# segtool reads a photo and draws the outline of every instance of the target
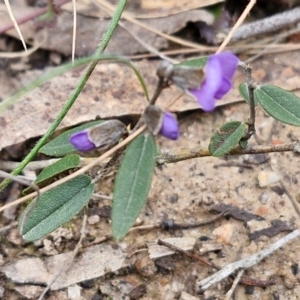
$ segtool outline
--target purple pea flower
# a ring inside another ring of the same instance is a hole
[[[219,54],[211,55],[208,60],[205,69],[205,79],[199,89],[189,88],[188,90],[192,95],[199,103],[203,109],[205,111],[209,112],[214,110],[216,99],[220,99],[227,93],[228,93],[232,86],[231,80],[233,76],[239,61],[235,55],[230,52],[224,52]]]
[[[89,131],[87,130],[83,130],[81,131],[80,131],[71,135],[69,139],[69,142],[78,150],[83,152],[92,150],[96,148],[95,144],[92,142],[91,141],[89,135]]]
[[[175,116],[172,113],[166,112],[163,117],[162,124],[161,128],[159,133],[165,137],[172,140],[177,140],[179,137],[179,128],[178,123]]]

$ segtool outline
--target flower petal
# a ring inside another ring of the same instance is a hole
[[[214,91],[211,91],[208,87],[208,86],[205,81],[202,86],[199,90],[195,89],[190,89],[189,91],[192,96],[196,99],[204,111],[209,112],[214,110],[216,99],[215,101]]]
[[[178,123],[175,116],[172,114],[167,112],[167,113],[164,114],[162,125],[160,132],[161,135],[172,140],[177,140],[179,137],[179,128]]]
[[[88,151],[92,150],[96,148],[94,144],[94,143],[91,142],[88,135],[88,131],[84,130],[79,132],[78,132],[71,135],[69,139],[69,141],[77,150],[82,151]]]
[[[223,52],[218,54],[212,55],[210,57],[208,63],[211,61],[217,61],[220,65],[220,69],[222,73],[222,77],[228,79],[226,80],[231,80],[232,76],[233,76],[235,71],[238,64],[239,59],[232,53],[230,52]]]
[[[215,94],[215,98],[217,99],[221,99],[224,95],[228,93],[232,86],[231,82],[225,78],[224,79],[223,77],[222,82],[219,88],[219,89]]]
[[[199,90],[195,89],[189,89],[190,93],[195,97],[203,109],[203,110],[208,112],[213,110],[215,106],[215,96],[218,92],[222,83],[222,75],[221,66],[218,61],[210,57],[206,66],[205,72],[206,78]]]

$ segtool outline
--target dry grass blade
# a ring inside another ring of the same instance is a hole
[[[8,0],[4,0],[4,2],[7,8],[10,18],[11,19],[18,34],[25,50],[26,51],[27,51],[27,47],[25,41],[21,32],[18,24],[12,12],[10,4]]]
[[[128,21],[154,33],[168,40],[175,42],[175,43],[189,47],[203,51],[209,51],[210,47],[205,46],[195,43],[191,42],[166,34],[162,33],[162,32],[147,25],[135,19],[132,15],[125,12],[123,12],[122,16]],[[104,0],[94,0],[99,4],[112,12],[114,11],[114,7],[111,4]]]
[[[76,37],[77,20],[77,15],[76,0],[72,0],[73,6],[73,29],[72,46],[72,61],[74,64],[75,57],[75,53]]]
[[[233,27],[223,42],[220,46],[216,53],[218,53],[222,52],[231,39],[238,28],[243,22],[245,19],[248,13],[249,13],[256,3],[256,0],[251,0]]]

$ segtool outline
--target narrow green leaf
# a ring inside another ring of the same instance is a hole
[[[74,133],[101,123],[105,121],[102,120],[96,120],[98,121],[94,121],[90,122],[69,130],[63,133],[48,143],[43,146],[39,151],[39,152],[50,156],[61,157],[59,156],[64,156],[73,152],[77,151],[77,150],[69,141],[70,136]]]
[[[297,126],[300,126],[300,98],[290,92],[280,88],[276,86],[268,85],[263,85],[256,89],[254,93],[255,97],[264,110],[270,115],[274,118],[284,123]]]
[[[41,238],[53,231],[68,221],[80,211],[88,202],[94,190],[94,184],[91,183],[91,179],[85,175],[81,175],[73,179],[40,195],[39,199],[35,206],[32,201],[23,213],[18,224],[23,224],[23,229],[21,233],[24,239],[28,241],[33,241]]]
[[[113,236],[118,240],[124,237],[130,228],[134,223],[146,201],[151,184],[152,176],[155,168],[156,150],[156,146],[155,141],[152,135],[146,133],[137,137],[127,148],[115,181],[112,212],[112,228]]]
[[[212,155],[216,157],[221,156],[226,154],[238,144],[245,133],[247,127],[245,123],[237,121],[233,121],[225,124],[218,130],[212,135],[209,146],[209,150]]]
[[[200,57],[202,58],[198,58],[185,61],[178,64],[174,64],[175,69],[177,67],[187,66],[188,67],[202,68],[206,65],[208,57]]]
[[[248,89],[247,83],[243,82],[245,83],[241,83],[238,88],[240,95],[244,98],[246,102],[250,105],[250,103]],[[254,97],[255,106],[257,106],[258,103],[257,102],[256,98]]]
[[[34,183],[40,187],[47,185],[50,179],[70,169],[76,168],[76,167],[80,166],[81,161],[80,160],[80,156],[76,154],[72,154],[65,157],[60,159],[60,160],[45,168],[37,177]],[[26,194],[33,190],[29,187],[23,190],[21,193]]]
[[[76,154],[72,154],[62,158],[58,161],[47,167],[38,175],[35,181],[35,184],[39,184],[46,180],[47,180],[67,170],[75,168],[79,166],[81,162],[80,160],[80,156]]]

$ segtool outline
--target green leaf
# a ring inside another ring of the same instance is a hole
[[[96,120],[98,121],[93,121],[82,125],[67,131],[55,138],[50,142],[43,146],[39,151],[39,152],[50,156],[61,157],[59,156],[64,156],[73,152],[77,151],[77,150],[69,141],[70,136],[74,133],[101,123],[105,121],[102,120]]]
[[[248,87],[247,83],[241,83],[238,88],[239,90],[240,95],[244,98],[246,102],[250,105],[249,95],[248,91]],[[256,98],[254,96],[254,101],[256,107],[258,103]]]
[[[154,171],[156,159],[156,146],[155,141],[152,135],[146,133],[139,136],[127,147],[126,151],[116,178],[113,197],[112,218],[112,228],[113,236],[118,240],[124,237],[130,228],[134,223],[146,201],[151,184],[152,176]]]
[[[35,181],[35,184],[39,184],[46,180],[47,180],[67,170],[75,168],[79,166],[80,166],[81,161],[80,160],[80,156],[76,154],[72,154],[62,158],[58,161],[47,167],[38,175]]]
[[[44,169],[37,177],[34,183],[38,185],[40,187],[42,187],[48,184],[49,179],[50,179],[70,169],[72,169],[80,166],[81,161],[80,160],[80,156],[76,154],[72,154],[63,158],[49,166]],[[25,194],[33,190],[29,187],[24,189],[22,193]]]
[[[40,195],[39,200],[34,207],[34,200],[30,203],[23,213],[18,224],[22,224],[22,231],[21,233],[24,239],[28,241],[33,241],[41,238],[53,231],[68,221],[79,212],[81,211],[83,207],[87,204],[94,190],[94,184],[91,183],[91,179],[85,175],[81,175]]]
[[[255,97],[264,110],[270,115],[274,118],[284,123],[297,126],[300,126],[300,98],[290,92],[280,88],[276,86],[268,85],[263,85],[256,89],[254,93]]]
[[[208,58],[209,57],[200,57],[202,58],[198,58],[185,61],[178,64],[174,64],[175,69],[177,67],[187,66],[188,67],[202,68],[206,65]]]
[[[218,130],[215,132],[211,138],[209,146],[209,150],[212,155],[216,157],[221,156],[226,154],[238,144],[245,133],[247,127],[245,123],[237,121],[233,121],[225,124]]]

